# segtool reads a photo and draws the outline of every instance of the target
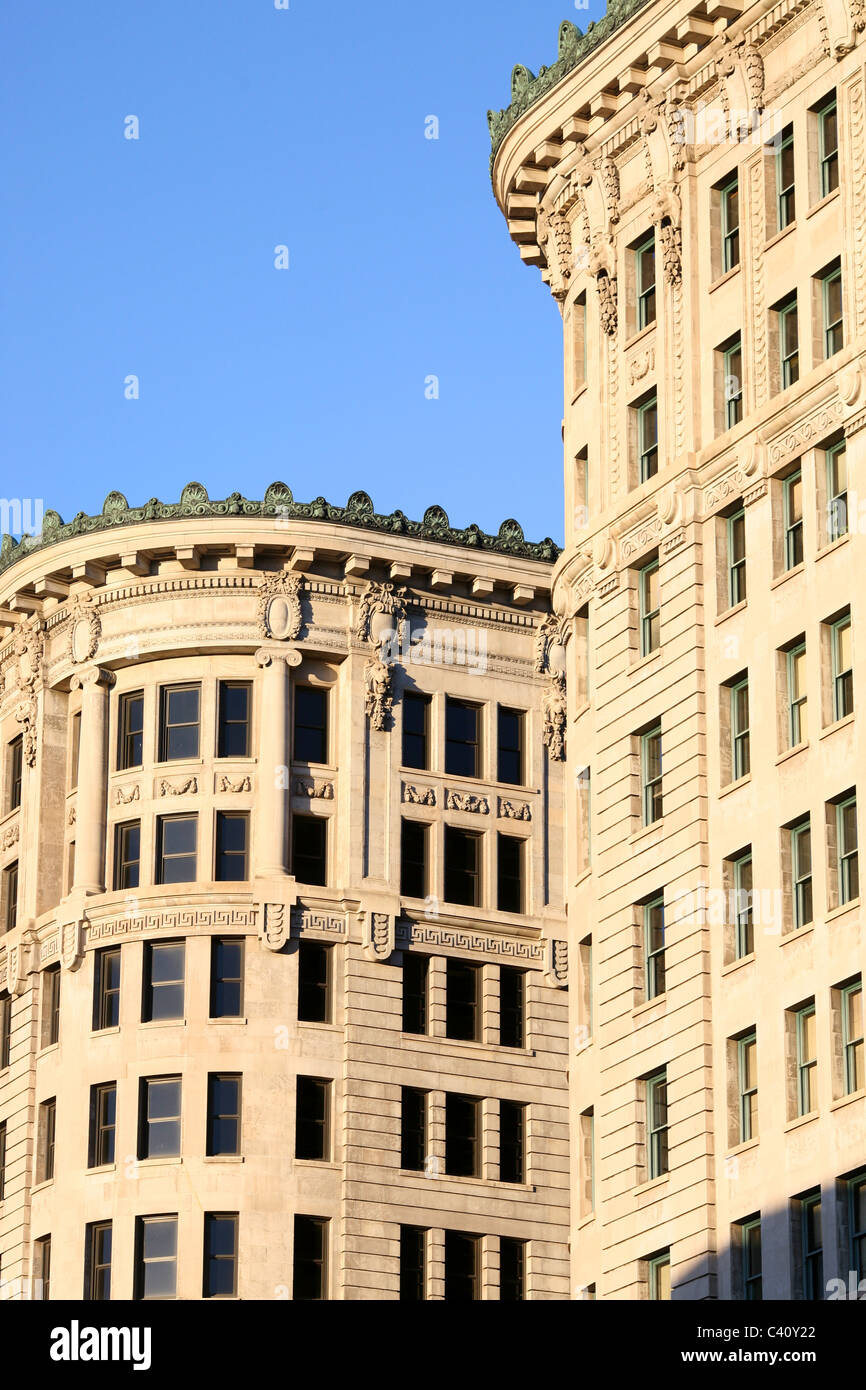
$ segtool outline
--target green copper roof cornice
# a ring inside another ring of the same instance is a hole
[[[491,170],[496,155],[507,134],[526,111],[546,94],[617,29],[647,4],[650,0],[608,0],[606,15],[597,23],[591,21],[585,34],[570,21],[564,21],[559,28],[558,61],[549,67],[543,66],[536,75],[523,65],[518,65],[513,69],[511,83],[512,102],[510,106],[500,111],[487,111],[492,143]]]
[[[130,507],[122,493],[110,492],[98,517],[79,513],[67,524],[56,511],[46,511],[40,535],[19,540],[4,534],[0,546],[0,574],[22,559],[46,547],[73,538],[154,521],[205,518],[232,517],[272,519],[281,521],[321,521],[360,528],[382,533],[459,546],[518,558],[554,563],[561,551],[549,537],[538,543],[527,542],[518,521],[505,520],[494,537],[473,524],[464,529],[453,528],[445,511],[439,505],[428,508],[421,522],[409,520],[400,510],[388,515],[376,514],[371,498],[364,492],[354,492],[344,507],[334,506],[321,497],[309,503],[296,502],[288,486],[277,481],[266,490],[264,501],[252,501],[235,492],[224,501],[212,501],[203,485],[193,482],[184,487],[179,503],[165,504],[154,498],[141,507]]]

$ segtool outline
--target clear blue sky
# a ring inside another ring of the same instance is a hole
[[[338,504],[363,487],[383,512],[398,507],[412,517],[438,501],[458,526],[474,520],[489,530],[515,514],[530,538],[561,537],[561,333],[559,313],[536,271],[522,265],[491,194],[486,109],[508,105],[511,67],[555,62],[559,21],[601,17],[601,0],[578,12],[568,0],[335,0],[291,0],[288,12],[261,0],[5,0],[0,15],[4,78],[0,109],[4,150],[0,353],[1,497],[40,497],[65,517],[99,510],[106,492],[117,487],[135,504],[154,496],[176,501],[183,483],[196,478],[217,498],[236,489],[259,498],[270,481],[283,479],[302,501],[322,494]],[[425,400],[424,382],[431,373],[440,378],[440,400]],[[289,246],[290,270],[274,269],[276,245]],[[428,115],[440,120],[439,141],[423,138]],[[141,121],[138,141],[123,138],[128,115]],[[124,380],[139,377],[140,399],[124,399]]]

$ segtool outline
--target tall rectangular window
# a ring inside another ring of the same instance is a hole
[[[837,858],[837,871],[839,904],[844,905],[859,897],[859,869],[857,807],[856,797],[848,797],[836,806]]]
[[[299,685],[294,690],[294,758],[296,762],[328,764],[328,692],[324,689]]]
[[[36,1298],[40,1301],[50,1301],[51,1269],[51,1235],[37,1239],[34,1248],[34,1277],[37,1289]]]
[[[784,479],[783,488],[785,569],[790,570],[802,564],[804,556],[803,535],[803,487],[801,470],[798,470]]]
[[[444,864],[445,900],[452,903],[476,907],[481,905],[481,835],[475,832],[465,831],[446,823],[444,835]]]
[[[828,542],[833,543],[848,533],[848,486],[846,441],[843,439],[825,450],[827,501],[827,520]]]
[[[320,943],[301,939],[298,948],[298,1019],[303,1022],[322,1023],[331,1023],[333,1010],[332,1001],[332,948]]]
[[[448,1175],[462,1177],[480,1177],[480,1102],[474,1098],[447,1092],[445,1110],[446,1127],[445,1144],[445,1167]]]
[[[843,1053],[843,1080],[846,1094],[851,1094],[866,1088],[866,1052],[864,1048],[864,1015],[862,981],[859,979],[841,990],[842,1049]]]
[[[10,1066],[11,1039],[11,1014],[12,998],[6,990],[0,992],[0,1072]]]
[[[203,1298],[233,1298],[237,1296],[238,1252],[238,1213],[205,1213]]]
[[[3,879],[4,925],[7,932],[14,930],[17,925],[18,915],[19,869],[18,860],[3,869]]]
[[[428,695],[417,692],[406,691],[402,697],[402,762],[405,767],[428,771],[430,765],[430,713],[431,701]]]
[[[647,656],[658,649],[660,640],[660,569],[657,557],[638,572],[638,579],[640,614],[640,652],[642,657]]]
[[[331,1156],[330,1117],[332,1084],[330,1080],[303,1076],[298,1076],[296,1087],[296,1131],[295,1154],[296,1159],[315,1161],[329,1161]]]
[[[404,951],[403,963],[402,1031],[415,1035],[426,1035],[428,1024],[428,996],[429,962],[428,957]]]
[[[802,1276],[801,1290],[803,1299],[807,1301],[819,1301],[824,1299],[822,1212],[820,1190],[801,1199],[799,1205],[801,1244]]]
[[[797,1110],[798,1117],[813,1113],[817,1106],[817,1044],[815,1007],[813,1002],[795,1014],[796,1029]]]
[[[795,293],[776,309],[779,341],[780,363],[780,384],[782,391],[799,381],[799,343],[797,298]]]
[[[835,91],[833,95],[817,110],[819,174],[819,189],[821,198],[826,197],[839,186],[838,115]]]
[[[749,774],[751,768],[750,745],[749,684],[747,678],[731,686],[731,728],[733,780],[737,781]]]
[[[52,1046],[59,1043],[60,1019],[61,979],[60,964],[46,968],[43,977],[43,985],[41,1041],[42,1048]]]
[[[648,1279],[648,1293],[650,1301],[669,1301],[671,1296],[670,1251],[668,1250],[651,1257],[648,1261],[647,1267]]]
[[[198,685],[163,687],[160,702],[160,761],[198,759],[200,752],[200,705],[201,691]]]
[[[831,634],[832,677],[833,689],[833,713],[834,721],[838,721],[852,714],[854,709],[853,700],[853,650],[851,617],[849,613],[832,625]]]
[[[135,1296],[136,1300],[171,1299],[176,1298],[177,1282],[177,1214],[136,1218],[136,1265]]]
[[[780,232],[795,220],[795,187],[794,142],[793,126],[789,125],[782,132],[781,137],[776,147],[776,177],[777,227]]]
[[[327,882],[327,838],[328,818],[319,816],[294,815],[292,819],[292,869],[295,879],[299,882],[312,885],[325,886]]]
[[[758,1090],[756,1034],[752,1032],[737,1040],[738,1087],[739,1101],[738,1119],[739,1127],[738,1142],[743,1143],[758,1137]]]
[[[477,1301],[480,1297],[480,1237],[466,1233],[446,1230],[444,1255],[445,1301]]]
[[[250,738],[252,685],[246,682],[221,681],[219,685],[218,716],[218,757],[242,759],[250,756]]]
[[[241,1154],[242,1094],[242,1076],[238,1074],[210,1073],[208,1077],[207,1156],[237,1156]]]
[[[525,911],[524,895],[524,875],[525,841],[521,838],[499,833],[497,837],[497,906],[499,911],[514,913],[521,913]]]
[[[85,1287],[84,1296],[86,1301],[109,1301],[111,1297],[111,1275],[113,1232],[111,1221],[92,1223],[87,1226],[86,1239]]]
[[[724,388],[724,419],[725,429],[731,429],[743,419],[743,359],[741,339],[739,335],[723,350]]]
[[[813,922],[813,889],[812,866],[811,831],[810,821],[808,818],[791,829],[792,890],[793,902],[793,924],[795,930],[800,930]]]
[[[838,263],[821,277],[823,344],[824,358],[828,359],[844,347],[844,321],[842,276],[841,267]]]
[[[526,1182],[526,1108],[524,1104],[503,1100],[500,1104],[500,1181],[508,1183],[521,1184]]]
[[[143,736],[144,702],[143,691],[123,694],[120,698],[118,729],[119,740],[118,749],[118,770],[126,770],[141,767],[143,760]]]
[[[70,722],[70,767],[69,786],[71,791],[75,791],[78,787],[79,778],[81,731],[81,712],[77,711],[72,716]]]
[[[37,1181],[41,1183],[53,1180],[55,1173],[56,1108],[56,1097],[39,1104],[37,1166]]]
[[[858,1282],[866,1277],[866,1173],[862,1173],[847,1182],[849,1204],[848,1217],[850,1237],[850,1266],[855,1272]]]
[[[789,715],[789,747],[794,748],[808,741],[806,643],[801,642],[786,653],[787,692]]]
[[[663,813],[661,725],[656,725],[641,736],[641,785],[642,817],[643,825],[648,826],[660,820]]]
[[[645,483],[658,474],[659,464],[658,437],[658,411],[657,392],[652,392],[650,396],[636,407],[636,417],[638,457],[638,478],[640,483]]]
[[[293,1292],[294,1301],[325,1301],[328,1297],[328,1220],[323,1218],[295,1215],[294,1222]]]
[[[159,817],[157,821],[157,883],[165,885],[195,882],[197,872],[197,841],[198,819],[196,815],[189,816]]]
[[[8,810],[12,811],[21,807],[22,797],[23,771],[23,736],[20,735],[10,742],[8,756],[8,773],[9,777]]]
[[[480,1041],[481,1005],[480,1001],[481,985],[481,968],[450,957],[446,964],[446,1036],[451,1039],[467,1041]]]
[[[410,1171],[424,1171],[427,1157],[427,1093],[417,1088],[403,1086],[401,1092],[401,1168]]]
[[[500,969],[500,1046],[523,1048],[525,1044],[526,971],[503,965]]]
[[[728,597],[730,606],[734,607],[746,600],[747,590],[745,518],[745,510],[741,508],[727,519],[727,556],[728,578]]]
[[[184,1017],[185,946],[183,941],[146,943],[144,949],[143,1005],[142,1022],[179,1020]]]
[[[401,1224],[400,1231],[400,1291],[399,1296],[401,1301],[424,1301],[426,1297],[426,1255],[427,1231],[421,1228]]]
[[[88,1167],[95,1168],[115,1163],[117,1088],[115,1081],[90,1087],[90,1126]]]
[[[7,1147],[7,1121],[0,1121],[0,1202],[4,1200],[6,1183]]]
[[[732,862],[733,884],[733,915],[735,927],[735,959],[741,959],[754,953],[754,916],[753,863],[751,851],[739,856]]]
[[[636,328],[638,332],[656,321],[656,279],[655,256],[655,232],[653,231],[634,247],[636,300]]]
[[[249,813],[218,812],[216,822],[216,851],[215,880],[222,882],[245,882],[249,877]]]
[[[643,926],[645,979],[646,999],[651,1000],[665,993],[666,984],[665,963],[665,924],[663,896],[660,895],[643,905]]]
[[[498,781],[512,785],[524,785],[524,734],[525,716],[524,712],[499,706],[497,713],[497,729]]]
[[[115,891],[130,891],[140,886],[141,824],[139,820],[116,825],[114,836],[114,868],[113,885]]]
[[[401,893],[405,896],[417,898],[426,898],[428,890],[428,852],[429,826],[423,822],[407,818],[401,821]]]
[[[481,776],[481,708],[477,705],[446,697],[446,774],[475,778]]]
[[[721,228],[722,270],[725,274],[740,263],[740,236],[739,185],[738,174],[735,173],[719,190],[720,198]]]
[[[647,1169],[648,1179],[652,1180],[669,1172],[669,1157],[667,1083],[666,1069],[663,1069],[646,1079],[645,1086],[647,1149]]]
[[[526,1297],[526,1242],[520,1239],[502,1236],[500,1240],[500,1301],[524,1301]]]
[[[181,1155],[181,1120],[182,1084],[180,1076],[141,1079],[140,1088],[139,1156],[142,1160],[161,1157],[176,1157]]]
[[[119,1026],[120,1018],[121,947],[111,947],[98,951],[94,957],[93,1030],[98,1031]]]
[[[762,1301],[762,1254],[761,1223],[759,1218],[754,1218],[741,1224],[740,1240],[741,1274],[744,1297],[746,1301]]]
[[[211,947],[210,1018],[239,1018],[243,1016],[244,992],[245,941],[243,937],[212,938]]]

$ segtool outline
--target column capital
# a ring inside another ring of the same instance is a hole
[[[302,653],[296,649],[274,644],[261,647],[255,653],[256,662],[259,667],[264,668],[283,662],[289,667],[295,668],[301,665],[303,658]]]
[[[75,673],[71,679],[71,689],[75,691],[100,686],[110,689],[117,679],[114,672],[104,668],[95,666]]]

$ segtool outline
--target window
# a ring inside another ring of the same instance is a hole
[[[160,761],[168,761],[198,758],[200,741],[200,687],[196,685],[165,687],[161,692],[160,739]]]
[[[61,982],[60,965],[54,965],[45,970],[43,977],[43,1003],[41,1042],[43,1048],[57,1044],[59,1040]]]
[[[420,1089],[403,1086],[401,1095],[401,1169],[422,1172],[425,1168],[427,1153],[427,1093]]]
[[[414,820],[404,819],[401,824],[401,892],[404,896],[422,898],[427,897],[428,881],[428,848],[429,828],[426,823]]]
[[[861,1173],[847,1182],[849,1205],[848,1217],[851,1247],[850,1251],[851,1267],[855,1271],[858,1282],[866,1277],[866,1173]]]
[[[526,1119],[526,1106],[520,1103],[504,1100],[500,1104],[500,1181],[508,1183],[521,1184],[526,1182],[525,1161]]]
[[[793,127],[789,125],[782,131],[781,138],[776,147],[776,186],[778,231],[781,231],[793,222],[795,217],[795,193],[794,142]]]
[[[480,1103],[477,1099],[447,1092],[445,1100],[445,1168],[448,1176],[467,1177],[480,1177],[480,1152],[479,1135]]]
[[[595,1139],[594,1108],[589,1108],[580,1115],[579,1133],[580,1137],[579,1162],[579,1213],[581,1217],[587,1216],[595,1210]]]
[[[812,859],[810,822],[808,818],[791,829],[792,888],[793,894],[793,924],[795,930],[800,930],[813,922]]]
[[[761,1227],[760,1219],[755,1217],[740,1224],[740,1234],[741,1275],[743,1294],[746,1301],[762,1301],[762,1260]]]
[[[647,1263],[648,1269],[648,1296],[651,1301],[669,1301],[671,1296],[670,1261],[670,1251],[665,1251],[649,1258]]]
[[[812,1113],[817,1107],[817,1091],[816,1018],[814,1001],[796,1012],[797,1116],[804,1116]]]
[[[667,1082],[666,1070],[664,1069],[646,1079],[645,1087],[647,1141],[647,1176],[650,1181],[669,1172]]]
[[[660,640],[660,575],[659,562],[656,558],[638,572],[639,603],[640,609],[640,655],[645,657],[658,649]]]
[[[798,1203],[801,1247],[801,1297],[808,1301],[819,1301],[824,1299],[822,1219],[821,1194],[817,1191],[800,1199]]]
[[[641,763],[642,817],[643,825],[648,826],[660,820],[663,814],[661,726],[657,725],[641,736]]]
[[[454,826],[446,825],[444,837],[445,857],[445,898],[448,902],[476,907],[480,905],[481,886],[480,875],[481,834],[462,830]]]
[[[745,510],[741,508],[727,519],[727,556],[728,578],[728,599],[730,607],[734,607],[746,600],[747,594],[745,517]]]
[[[292,821],[292,866],[294,877],[300,882],[312,885],[326,886],[327,882],[327,819],[323,817],[295,815]]]
[[[732,748],[733,780],[736,781],[748,775],[751,769],[750,756],[749,705],[749,689],[748,678],[738,682],[731,687],[731,726]]]
[[[216,828],[216,881],[227,882],[245,882],[249,876],[248,861],[249,817],[247,813],[218,812]]]
[[[321,1218],[295,1215],[294,1222],[293,1299],[305,1301],[322,1301],[327,1299],[328,1272],[327,1267],[328,1235],[328,1220]]]
[[[842,440],[825,450],[827,498],[828,538],[829,544],[837,541],[848,532],[848,502],[846,441]]]
[[[736,173],[719,189],[720,199],[722,252],[721,259],[723,273],[727,273],[740,263],[740,231],[738,175]]]
[[[328,1161],[331,1156],[330,1124],[331,1084],[330,1080],[298,1076],[296,1091],[296,1130],[295,1159],[318,1161]]]
[[[138,888],[140,883],[141,826],[139,820],[115,826],[114,885],[114,891],[127,891]]]
[[[18,736],[9,744],[8,763],[9,779],[8,810],[12,811],[19,808],[22,802],[23,762],[23,736]]]
[[[243,937],[212,938],[211,949],[210,1018],[239,1018],[243,1016],[244,990],[245,941]]]
[[[136,1278],[135,1299],[140,1300],[176,1298],[177,1279],[177,1214],[136,1218]]]
[[[219,684],[218,720],[218,757],[242,759],[250,756],[250,717],[252,688],[249,683],[224,681]]]
[[[853,662],[851,617],[849,613],[832,625],[831,641],[833,695],[833,716],[835,722],[853,714]]]
[[[497,834],[497,906],[499,911],[521,914],[524,910],[524,839],[513,836]]]
[[[145,943],[144,976],[143,1022],[183,1019],[184,1015],[185,944],[181,941]]]
[[[643,926],[645,978],[646,999],[651,1000],[665,993],[665,934],[664,901],[661,895],[643,905]]]
[[[786,652],[787,695],[789,714],[789,746],[794,749],[808,740],[807,695],[806,645],[804,641]]]
[[[526,1301],[526,1242],[517,1238],[500,1237],[500,1301]]]
[[[141,691],[121,695],[119,707],[119,726],[118,770],[124,770],[141,767],[143,760],[143,726],[144,698]]]
[[[525,1048],[525,1025],[526,971],[503,965],[500,969],[500,1045],[517,1048]]]
[[[404,952],[403,963],[402,1032],[423,1036],[427,1032],[428,1012],[428,990],[429,962],[427,957],[410,953]]]
[[[98,951],[95,956],[94,967],[93,1028],[96,1031],[120,1026],[121,947],[113,947]]]
[[[862,980],[857,981],[843,988],[841,992],[841,1011],[844,1094],[851,1094],[866,1088],[866,1053],[864,1049],[864,1018]]]
[[[837,866],[839,905],[847,904],[859,897],[859,869],[857,815],[856,797],[849,797],[836,806]]]
[[[480,1041],[480,1000],[481,968],[449,957],[446,967],[446,1035],[449,1039],[468,1041]]]
[[[299,762],[326,764],[328,760],[328,691],[300,685],[295,687],[294,748],[294,759]]]
[[[0,1070],[7,1069],[10,1063],[11,1039],[11,1009],[12,1003],[11,996],[5,991],[0,991]]]
[[[403,696],[402,707],[402,762],[404,767],[426,770],[430,767],[429,731],[431,697],[424,694],[406,691]]]
[[[88,1166],[94,1168],[114,1164],[115,1158],[117,1089],[115,1081],[90,1087],[90,1128]]]
[[[823,340],[823,356],[828,359],[844,347],[844,325],[842,279],[841,268],[838,263],[821,277]]]
[[[803,541],[803,496],[802,473],[798,470],[783,481],[784,536],[784,565],[786,572],[802,564],[804,556]]]
[[[738,1081],[739,1101],[738,1122],[739,1132],[737,1142],[742,1143],[758,1138],[758,1091],[756,1034],[752,1032],[737,1040]]]
[[[203,1298],[233,1298],[237,1296],[238,1232],[238,1213],[205,1213]]]
[[[332,1023],[331,960],[331,948],[318,942],[300,940],[298,951],[298,1019],[303,1022]]]
[[[0,1202],[4,1200],[6,1177],[7,1149],[7,1121],[0,1121]]]
[[[51,1236],[45,1236],[35,1241],[34,1260],[34,1277],[37,1287],[37,1299],[41,1301],[48,1301],[50,1297],[51,1267]]]
[[[208,1077],[207,1150],[207,1156],[239,1156],[241,1151],[242,1077],[238,1074],[211,1073]]]
[[[652,392],[650,396],[636,407],[638,462],[638,481],[644,484],[658,473],[659,462],[658,453],[658,409],[656,392]]]
[[[71,791],[77,790],[79,778],[81,730],[81,712],[77,711],[71,716],[70,725],[70,770],[69,785]]]
[[[524,729],[525,717],[524,712],[505,708],[500,706],[498,710],[498,781],[512,785],[524,785]]]
[[[53,1180],[55,1172],[56,1108],[56,1097],[41,1103],[39,1110],[37,1172],[37,1182],[41,1183]]]
[[[573,369],[572,386],[575,395],[586,382],[587,374],[587,355],[586,332],[587,321],[586,308],[586,296],[584,293],[574,301],[572,312],[572,365]]]
[[[636,300],[636,327],[638,332],[656,321],[655,231],[634,247]]]
[[[111,1279],[112,1245],[113,1234],[111,1221],[88,1224],[86,1231],[84,1297],[86,1301],[109,1301],[111,1297]]]
[[[426,1297],[426,1241],[427,1233],[423,1228],[401,1225],[400,1230],[400,1292],[399,1296],[401,1301],[424,1301]]]
[[[480,1297],[480,1237],[460,1232],[445,1230],[445,1301],[477,1301]]]
[[[776,309],[780,359],[780,388],[784,390],[797,382],[799,378],[799,350],[797,300],[796,293]]]
[[[141,1104],[139,1135],[139,1158],[143,1160],[151,1158],[181,1156],[181,1113],[182,1085],[180,1077],[143,1078],[141,1082],[140,1100]]]
[[[157,882],[164,885],[195,882],[197,872],[197,838],[198,820],[196,815],[191,816],[159,817],[157,824]]]
[[[742,420],[744,407],[743,398],[743,363],[741,339],[738,335],[723,351],[724,393],[724,429],[731,429]]]
[[[838,187],[839,181],[838,147],[838,123],[836,95],[834,94],[817,110],[819,169],[820,173],[819,190],[821,199],[826,197]]]
[[[733,916],[735,931],[735,959],[741,959],[754,953],[754,921],[753,862],[750,850],[732,861],[733,899]]]
[[[3,896],[5,905],[4,914],[5,928],[7,932],[14,930],[17,924],[19,871],[18,861],[15,861],[3,871]]]
[[[447,774],[475,778],[481,776],[481,710],[479,706],[448,697],[446,701],[446,735],[445,768]]]

